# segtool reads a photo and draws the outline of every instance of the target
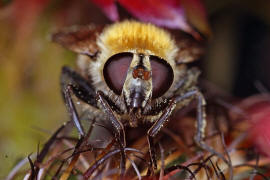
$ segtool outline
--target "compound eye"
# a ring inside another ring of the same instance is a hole
[[[166,61],[156,56],[150,56],[150,60],[152,72],[152,85],[153,87],[152,98],[157,98],[163,95],[170,87],[173,81],[174,76],[172,68]]]
[[[115,93],[119,95],[121,94],[122,90],[127,74],[127,72],[128,70],[134,54],[126,52],[125,53],[121,53],[114,55],[108,59],[104,66],[103,72],[105,81],[111,90]]]

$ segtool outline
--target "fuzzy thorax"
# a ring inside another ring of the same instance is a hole
[[[105,51],[111,54],[115,54],[121,52],[127,52],[134,51],[139,53],[143,53],[147,55],[155,55],[167,60],[171,59],[177,51],[177,48],[174,41],[171,37],[169,33],[160,28],[148,23],[149,24],[133,21],[125,21],[123,22],[114,24],[114,25],[107,27],[101,35],[98,41],[98,45],[100,45],[101,51]]]

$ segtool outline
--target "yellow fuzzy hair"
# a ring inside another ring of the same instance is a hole
[[[105,29],[101,35],[100,40],[111,53],[114,54],[121,52],[129,51],[134,50],[137,52],[144,53],[150,52],[151,54],[156,55],[165,59],[172,55],[168,53],[174,53],[177,49],[174,41],[171,37],[169,33],[160,28],[148,23],[149,24],[133,21],[122,21],[124,22],[114,24]]]

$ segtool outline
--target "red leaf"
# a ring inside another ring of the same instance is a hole
[[[248,122],[250,126],[250,128],[248,131],[248,137],[255,146],[259,152],[264,154],[270,157],[270,100],[269,95],[265,96],[266,95],[261,95],[259,96],[254,96],[247,99],[242,102],[240,106],[247,112]]]
[[[99,6],[110,20],[115,21],[119,20],[119,16],[115,2],[115,0],[92,0],[93,2]]]
[[[143,21],[146,21],[151,22],[158,25],[173,28],[179,28],[184,30],[188,30],[189,26],[187,25],[185,16],[183,8],[180,4],[180,1],[168,0],[138,0],[134,1],[130,0],[119,0],[119,3],[124,7],[132,14],[139,19]]]
[[[122,6],[130,13],[141,21],[150,22],[157,25],[162,26],[169,28],[176,29],[180,29],[188,33],[192,34],[195,38],[200,38],[199,34],[195,31],[187,21],[188,19],[192,24],[192,25],[202,33],[206,35],[210,35],[210,29],[208,25],[205,11],[203,6],[199,0],[181,0],[183,1],[177,0],[115,0]],[[97,5],[101,7],[107,16],[112,20],[118,20],[118,13],[113,0],[93,0]],[[191,17],[187,17],[188,14]]]
[[[208,23],[208,20],[206,11],[203,5],[200,1],[201,0],[181,0],[182,4],[184,8],[187,19],[188,22],[193,26],[201,33],[207,36],[208,38],[211,34],[211,30]]]

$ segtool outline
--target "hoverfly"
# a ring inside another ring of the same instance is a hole
[[[188,35],[180,32],[174,37],[167,31],[148,23],[144,23],[133,21],[124,21],[107,26],[105,28],[93,26],[75,28],[61,31],[53,35],[53,40],[74,52],[78,53],[78,72],[68,67],[63,67],[62,72],[62,91],[70,114],[81,136],[85,134],[71,97],[72,94],[89,105],[89,110],[93,117],[105,119],[110,122],[117,139],[122,147],[126,147],[125,132],[125,126],[135,127],[141,124],[148,123],[152,123],[152,127],[147,131],[147,137],[152,167],[153,169],[157,168],[157,165],[153,140],[160,130],[169,119],[172,113],[176,110],[188,105],[193,99],[197,100],[197,128],[195,138],[195,142],[205,150],[214,151],[202,141],[206,124],[205,118],[205,107],[206,103],[203,95],[196,85],[200,71],[195,68],[188,69],[186,64],[199,58],[203,53],[203,45]]]

